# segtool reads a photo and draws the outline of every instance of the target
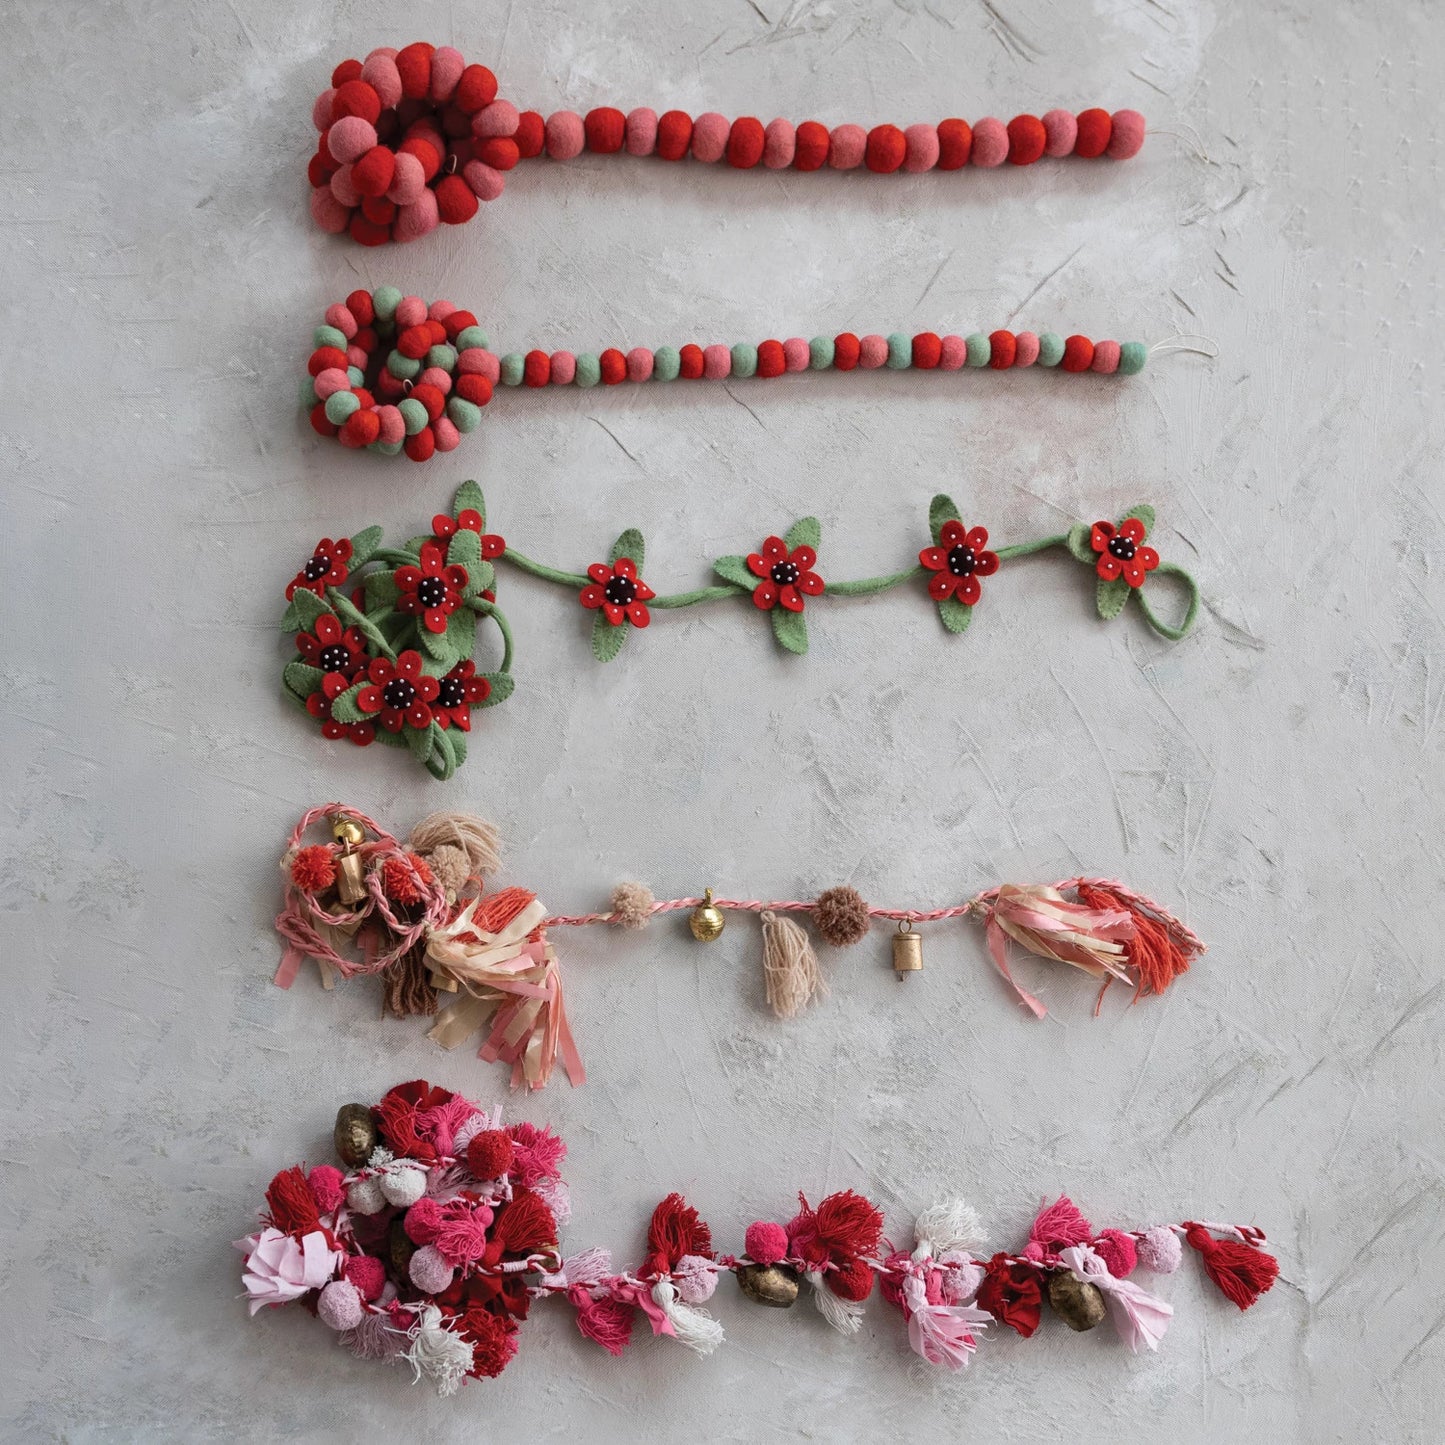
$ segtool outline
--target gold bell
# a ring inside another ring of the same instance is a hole
[[[353,904],[362,901],[366,895],[362,859],[357,849],[364,840],[364,833],[360,825],[350,819],[338,819],[332,826],[333,836],[342,849],[338,857],[337,882],[339,898],[344,904]]]
[[[689,925],[694,938],[703,942],[715,941],[725,929],[725,919],[723,912],[713,904],[713,889],[706,888],[703,903],[695,907],[689,918]]]
[[[1096,1285],[1080,1280],[1069,1271],[1061,1271],[1049,1275],[1047,1291],[1049,1302],[1055,1313],[1073,1330],[1082,1332],[1094,1329],[1107,1315],[1107,1305],[1102,1293]]]
[[[921,935],[914,931],[910,920],[900,923],[898,931],[893,938],[893,953],[892,958],[893,968],[900,981],[907,973],[923,970]]]

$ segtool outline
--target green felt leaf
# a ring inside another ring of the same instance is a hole
[[[1067,546],[1069,551],[1078,561],[1091,565],[1095,564],[1097,557],[1091,546],[1092,527],[1088,524],[1079,523],[1071,527],[1067,536]]]
[[[296,632],[302,630],[299,613],[294,598],[287,605],[280,622],[280,627],[283,632]]]
[[[355,573],[369,560],[383,540],[383,529],[379,526],[372,526],[351,537],[352,555],[347,564],[349,571]]]
[[[367,680],[363,675],[363,679],[333,700],[331,710],[332,719],[340,723],[352,723],[368,720],[367,715],[362,713],[356,703],[357,696],[363,687],[367,685]]]
[[[467,735],[459,729],[451,728],[443,730],[443,736],[448,740],[453,755],[454,767],[458,768],[465,763],[467,755]]]
[[[476,615],[469,608],[459,607],[449,616],[447,628],[442,633],[433,633],[423,625],[419,632],[422,649],[436,663],[436,675],[441,675],[464,658],[470,656],[475,647]]]
[[[319,618],[330,613],[333,609],[328,601],[324,600],[308,588],[298,588],[293,597],[292,602],[299,625],[295,630],[300,631],[311,631]]]
[[[1155,510],[1150,504],[1138,504],[1124,514],[1124,519],[1136,518],[1142,522],[1145,528],[1146,536],[1154,530],[1156,518]]]
[[[1116,618],[1127,603],[1131,589],[1125,580],[1119,578],[1112,581],[1098,580],[1096,594],[1097,609],[1099,616],[1107,621]]]
[[[456,735],[455,729],[443,728],[434,721],[428,730],[432,743],[432,750],[426,761],[427,768],[436,778],[444,780],[454,774],[457,764],[453,740]]]
[[[970,625],[973,608],[963,603],[955,596],[951,596],[937,603],[940,619],[947,630],[956,634],[964,633]]]
[[[450,540],[446,554],[447,565],[461,565],[467,569],[470,577],[473,571],[480,567],[482,561],[480,537],[475,533],[467,529],[459,529]]]
[[[774,633],[779,643],[787,650],[799,655],[807,654],[808,646],[808,636],[807,625],[803,614],[791,612],[777,605],[770,612]],[[812,545],[805,542],[796,545]],[[790,540],[789,546],[795,545]]]
[[[426,729],[404,728],[403,733],[408,749],[419,762],[425,763],[431,758],[435,742],[434,734],[440,731],[433,722]]]
[[[452,508],[452,518],[458,517],[463,510],[476,510],[482,518],[482,525],[485,530],[486,514],[483,493],[478,483],[473,480],[466,480],[460,486],[455,495]]]
[[[433,534],[428,533],[410,538],[403,545],[402,550],[408,553],[415,559],[419,560],[422,547],[437,540]]]
[[[374,740],[385,745],[397,748],[403,748],[407,746],[406,739],[402,733],[393,733],[384,728],[379,723],[375,726],[374,735]]]
[[[723,580],[750,591],[758,584],[759,580],[751,572],[744,557],[731,555],[716,559],[713,565],[714,572]]]
[[[365,601],[368,612],[394,604],[400,595],[400,588],[396,582],[394,571],[371,573],[365,580]]]
[[[469,583],[465,595],[471,598],[475,597],[482,591],[494,588],[496,577],[494,565],[490,561],[482,560],[473,567],[469,567]]]
[[[816,551],[820,544],[821,527],[819,521],[813,517],[805,517],[796,521],[787,533],[784,540],[790,551],[801,546],[808,546]],[[806,644],[802,650],[806,650]]]
[[[645,543],[641,532],[634,528],[629,528],[622,533],[614,543],[609,554],[611,562],[615,563],[619,558],[626,557],[633,561],[640,574],[644,568],[645,556]]]
[[[631,624],[625,621],[616,625],[609,623],[603,611],[599,610],[595,613],[591,641],[592,651],[599,662],[608,663],[617,656],[626,641]]]
[[[291,692],[303,701],[313,693],[321,689],[323,677],[322,670],[299,660],[294,660],[287,664],[283,672],[283,682]]]
[[[490,691],[486,699],[476,706],[480,708],[493,707],[507,700],[514,693],[515,681],[511,674],[506,672],[492,672],[481,675],[490,683]]]
[[[935,545],[941,544],[941,531],[944,524],[949,521],[962,521],[961,516],[956,505],[948,495],[940,493],[932,498],[929,511],[929,524]]]

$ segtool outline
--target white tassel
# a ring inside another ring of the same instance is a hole
[[[830,1326],[845,1336],[855,1335],[861,1327],[865,1309],[861,1303],[844,1300],[832,1292],[825,1283],[825,1275],[820,1271],[807,1271],[804,1276],[814,1291],[814,1301],[819,1311]]]
[[[473,1364],[474,1350],[472,1344],[443,1325],[440,1309],[434,1305],[425,1305],[421,1311],[405,1357],[412,1367],[415,1381],[425,1375],[435,1381],[438,1394],[445,1397],[455,1394]]]
[[[804,929],[787,917],[780,916],[769,909],[761,914],[763,938],[766,1000],[778,1018],[793,1018],[814,1000],[826,994],[827,987],[811,942]]]
[[[971,1205],[961,1198],[950,1198],[938,1202],[923,1212],[916,1221],[914,1233],[916,1247],[913,1257],[919,1259],[930,1257],[937,1259],[950,1252],[979,1253],[987,1241],[979,1217]]]
[[[672,1326],[676,1340],[703,1356],[709,1355],[725,1340],[723,1325],[706,1312],[688,1307],[679,1301],[676,1290],[670,1279],[664,1278],[657,1281],[651,1292],[653,1301],[660,1307]]]

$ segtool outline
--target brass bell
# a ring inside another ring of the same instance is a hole
[[[1054,1311],[1071,1329],[1081,1332],[1091,1330],[1103,1321],[1108,1311],[1102,1292],[1094,1284],[1080,1280],[1068,1270],[1050,1274],[1047,1291],[1050,1304]]]
[[[397,1214],[390,1222],[387,1239],[388,1247],[388,1254],[393,1276],[397,1281],[408,1282],[410,1277],[409,1270],[411,1259],[418,1247],[410,1238],[405,1231],[403,1214]]]
[[[716,940],[725,928],[725,917],[722,911],[713,904],[713,889],[706,888],[703,903],[695,907],[689,917],[689,925],[694,938],[702,942],[710,942]]]
[[[756,1303],[767,1307],[784,1308],[791,1307],[798,1297],[800,1286],[798,1273],[788,1265],[776,1264],[769,1265],[749,1264],[740,1267],[737,1271],[738,1284],[743,1294]]]
[[[337,860],[337,883],[339,899],[345,904],[353,904],[362,901],[366,896],[362,859],[357,849],[364,840],[364,833],[360,825],[349,819],[339,819],[332,824],[333,837],[342,848]]]
[[[377,1145],[379,1136],[375,1121],[369,1106],[352,1103],[341,1106],[337,1113],[333,1134],[334,1146],[337,1154],[345,1164],[354,1169],[364,1166]]]
[[[923,970],[921,935],[912,929],[911,921],[900,922],[898,931],[893,938],[892,962],[895,973],[901,982],[907,973]]]

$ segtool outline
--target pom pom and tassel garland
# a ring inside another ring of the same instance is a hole
[[[1089,1330],[1110,1318],[1121,1341],[1134,1352],[1157,1349],[1172,1321],[1173,1307],[1127,1277],[1138,1269],[1166,1275],[1178,1268],[1182,1237],[1225,1298],[1245,1310],[1273,1285],[1279,1270],[1258,1229],[1192,1221],[1135,1231],[1095,1228],[1066,1196],[1040,1208],[1022,1251],[987,1255],[978,1215],[964,1199],[947,1198],[917,1215],[911,1251],[885,1239],[883,1212],[866,1197],[845,1188],[811,1205],[804,1195],[788,1224],[759,1219],[746,1227],[742,1255],[717,1253],[711,1228],[680,1193],[660,1201],[647,1227],[644,1260],[634,1271],[614,1269],[609,1252],[594,1248],[564,1257],[550,1200],[565,1201],[562,1140],[528,1123],[503,1124],[502,1115],[421,1080],[391,1089],[376,1106],[345,1105],[338,1114],[336,1137],[350,1141],[358,1118],[374,1121],[377,1141],[363,1164],[283,1169],[268,1186],[262,1230],[238,1241],[250,1310],[299,1302],[361,1359],[403,1360],[445,1396],[467,1381],[499,1375],[517,1351],[520,1327],[535,1302],[558,1297],[572,1306],[579,1332],[615,1357],[625,1353],[639,1318],[657,1335],[707,1356],[724,1343],[724,1325],[707,1309],[722,1274],[733,1273],[743,1298],[771,1308],[789,1308],[806,1283],[824,1321],[844,1336],[858,1332],[874,1287],[904,1319],[908,1348],[929,1364],[957,1372],[1011,1331],[1026,1339],[1038,1332],[1044,1302],[1073,1331]],[[399,1179],[420,1179],[422,1190],[387,1188]],[[358,1210],[355,1201],[370,1189],[375,1209]]]

